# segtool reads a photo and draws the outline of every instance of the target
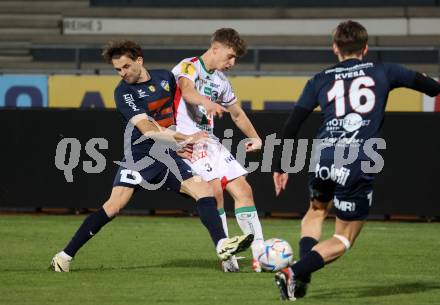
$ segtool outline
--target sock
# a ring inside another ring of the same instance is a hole
[[[293,265],[292,264],[291,268],[294,274],[294,277],[300,279],[320,269],[325,266],[324,260],[321,255],[317,252],[313,250],[309,252],[303,257]]]
[[[216,199],[213,197],[205,197],[199,199],[196,203],[196,207],[200,218],[203,224],[208,230],[216,248],[218,242],[222,239],[227,237],[223,228],[222,221],[217,210],[216,205]]]
[[[113,219],[108,217],[103,208],[100,209],[88,216],[84,221],[76,232],[72,239],[63,251],[69,256],[74,257],[78,250],[91,238],[100,231],[103,226]]]
[[[72,257],[63,251],[59,252],[58,254],[62,259],[70,261],[72,260]]]
[[[221,219],[223,228],[226,235],[227,236],[229,236],[228,232],[228,228],[226,214],[224,208],[220,208],[219,210],[218,208],[218,212]]]
[[[313,238],[308,236],[305,236],[301,238],[299,242],[299,252],[300,258],[304,257],[318,242],[317,240]]]
[[[308,236],[305,236],[300,239],[299,244],[299,251],[300,259],[304,257],[307,253],[311,251],[311,250],[318,242],[317,240],[313,238]],[[311,273],[300,277],[296,277],[301,281],[307,283],[311,283]]]
[[[252,243],[251,247],[254,259],[255,257],[256,259],[261,252],[264,246],[264,241],[261,224],[255,206],[248,206],[235,209],[235,213],[237,222],[239,226],[244,234],[254,234],[254,240]]]

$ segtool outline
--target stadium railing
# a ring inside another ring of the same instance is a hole
[[[229,74],[238,75],[308,75],[335,62],[335,58],[330,48],[321,46],[250,46],[248,54],[241,60],[238,69],[233,70]],[[0,69],[0,74],[15,73],[77,74],[113,74],[114,72],[109,65],[103,62],[100,54],[103,45],[82,44],[74,45],[25,44],[30,49],[34,62],[23,65],[4,65]],[[440,76],[440,47],[419,46],[415,47],[398,47],[370,46],[368,59],[378,61],[399,62],[413,67],[418,65],[422,70],[435,76]],[[168,68],[183,58],[202,54],[207,46],[181,45],[157,46],[143,45],[143,49],[146,54],[145,61],[148,67],[159,67]],[[0,49],[17,48],[17,43],[0,43]],[[305,65],[301,70],[296,69],[300,64]]]

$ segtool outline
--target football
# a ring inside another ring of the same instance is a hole
[[[258,260],[261,266],[264,271],[275,272],[280,270],[294,263],[293,256],[293,252],[291,247],[288,242],[282,239],[276,238],[272,238],[265,241],[264,244],[263,252],[259,255]]]

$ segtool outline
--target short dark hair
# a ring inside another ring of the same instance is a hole
[[[352,20],[349,20],[339,23],[333,34],[333,41],[343,55],[348,55],[355,54],[357,55],[362,53],[366,46],[368,41],[368,35],[367,31],[364,26],[357,22]]]
[[[111,63],[112,59],[117,59],[125,55],[135,61],[139,56],[143,58],[143,54],[140,45],[132,41],[126,40],[120,40],[118,41],[111,41],[105,46],[103,50],[102,55],[107,62]]]
[[[233,49],[237,56],[237,57],[241,57],[246,54],[247,50],[246,42],[241,38],[239,34],[235,29],[229,28],[220,28],[214,32],[211,38],[211,43],[218,42]]]

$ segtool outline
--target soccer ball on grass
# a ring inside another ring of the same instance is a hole
[[[264,244],[263,252],[258,256],[258,260],[260,264],[262,269],[265,271],[275,272],[287,267],[294,263],[293,256],[293,252],[291,247],[288,242],[282,239],[276,238],[272,238],[265,241]]]

